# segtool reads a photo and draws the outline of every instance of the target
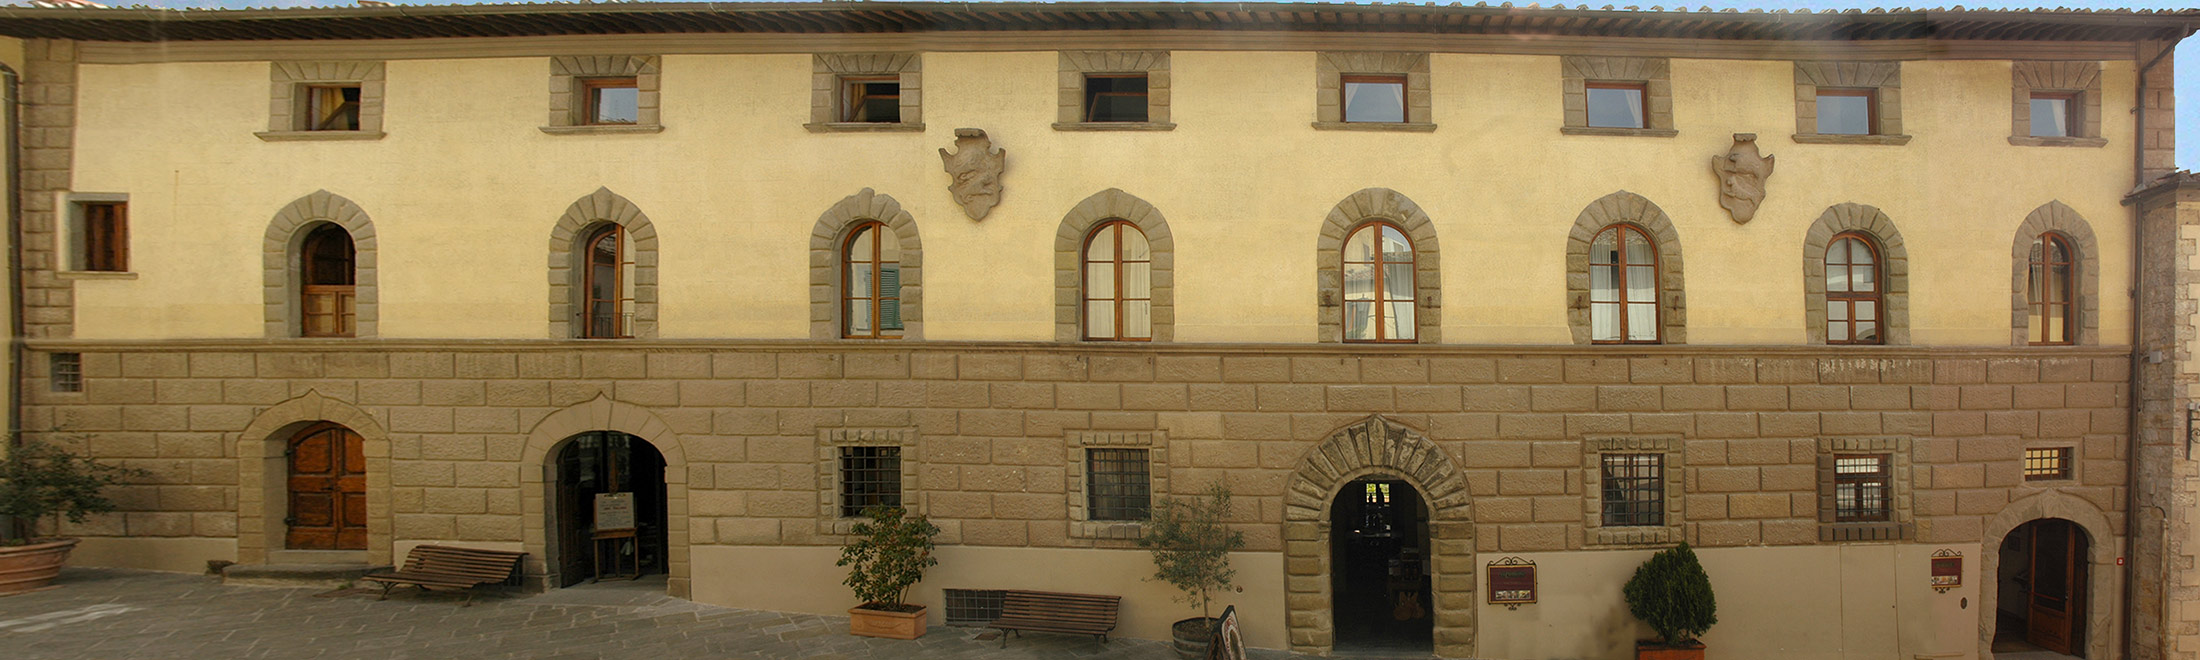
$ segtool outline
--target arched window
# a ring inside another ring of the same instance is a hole
[[[1363,224],[1349,235],[1343,247],[1342,270],[1344,342],[1411,342],[1416,340],[1416,308],[1415,255],[1412,243],[1403,230],[1385,220]]]
[[[843,303],[843,337],[888,339],[902,337],[903,326],[900,307],[901,270],[899,262],[899,238],[883,222],[869,221],[861,224],[851,233],[843,252],[845,268],[842,291]]]
[[[1659,264],[1655,245],[1643,229],[1631,224],[1616,224],[1598,233],[1590,247],[1590,312],[1592,332],[1591,340],[1595,343],[1656,343],[1660,342],[1659,295]]]
[[[301,335],[309,337],[350,337],[355,335],[356,319],[354,244],[350,234],[340,226],[332,223],[323,223],[310,231],[300,245],[301,291]]]
[[[2027,290],[2029,343],[2036,345],[2058,345],[2071,344],[2077,327],[2074,273],[2080,257],[2067,237],[2055,232],[2046,232],[2035,238],[2030,248],[2028,285]]]
[[[1866,235],[1855,231],[1836,235],[1825,256],[1827,339],[1828,344],[1883,344],[1883,288],[1877,245]]]
[[[1088,340],[1147,341],[1152,339],[1151,251],[1145,234],[1136,226],[1126,220],[1111,220],[1103,223],[1088,237],[1084,253],[1084,338]]]
[[[626,266],[622,227],[616,224],[605,223],[586,233],[582,287],[584,294],[582,338],[627,338],[627,324],[624,315]]]

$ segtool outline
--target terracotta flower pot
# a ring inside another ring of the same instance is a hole
[[[852,635],[908,640],[918,639],[926,633],[926,608],[916,605],[914,610],[906,612],[884,609],[868,609],[873,603],[848,610],[850,621],[850,631]]]
[[[1662,645],[1654,642],[1637,641],[1636,660],[1705,660],[1705,647],[1702,643],[1693,641],[1671,646]]]
[[[0,596],[45,589],[58,575],[71,549],[78,543],[78,539],[60,539],[43,541],[21,546],[0,546]]]

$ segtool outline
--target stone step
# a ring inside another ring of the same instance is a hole
[[[333,588],[356,582],[365,575],[375,572],[389,570],[391,566],[377,566],[362,564],[317,563],[311,564],[229,565],[222,570],[224,584],[264,586],[322,586]]]

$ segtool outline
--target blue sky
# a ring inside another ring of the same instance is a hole
[[[2200,34],[2181,43],[2175,58],[2179,135],[2176,161],[2183,169],[2200,170]],[[1539,2],[1546,4],[1587,4],[1592,7],[1661,4],[1673,6],[1750,9],[1837,9],[1887,7],[1886,3],[1771,1],[1739,2],[1728,0],[1690,0],[1682,3],[1669,0],[1571,0],[1561,3],[1544,0],[1518,0],[1516,4]],[[349,0],[141,0],[133,2],[106,0],[106,4],[134,4],[170,8],[216,8],[327,6],[348,6],[356,4]],[[2100,2],[2093,0],[2052,0],[2052,6],[2076,9],[2176,9],[2200,6],[2200,0],[2165,1]],[[1991,3],[1961,6],[1971,9],[2002,8],[2029,8],[2048,4],[2044,1],[2037,5]],[[465,0],[437,0],[431,3],[396,0],[398,4],[481,4]],[[1931,4],[1922,0],[1912,7],[1951,6],[1957,3]],[[1494,5],[1504,0],[1488,0]]]

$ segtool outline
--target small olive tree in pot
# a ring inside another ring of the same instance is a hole
[[[1152,579],[1169,583],[1182,591],[1181,600],[1200,609],[1202,616],[1178,621],[1172,627],[1177,651],[1181,657],[1191,660],[1204,657],[1213,632],[1212,603],[1223,590],[1231,586],[1235,571],[1230,567],[1228,554],[1244,547],[1243,533],[1228,528],[1225,522],[1230,510],[1231,495],[1226,485],[1217,480],[1202,495],[1185,498],[1166,498],[1154,509],[1139,544],[1151,550],[1157,571]]]
[[[103,494],[106,488],[125,479],[140,476],[142,471],[97,463],[88,458],[42,442],[30,442],[3,448],[5,458],[0,458],[0,519],[11,523],[0,527],[0,595],[43,589],[58,575],[77,538],[36,538],[38,522],[51,518],[55,521],[83,522],[90,515],[114,511],[116,505]]]
[[[1624,588],[1624,596],[1632,615],[1648,624],[1659,636],[1658,642],[1638,641],[1636,660],[1703,660],[1705,647],[1697,638],[1717,622],[1715,597],[1707,574],[1691,548],[1684,542],[1678,546],[1659,552],[1640,566]]]
[[[836,565],[850,567],[845,583],[863,603],[849,611],[851,633],[856,635],[915,640],[926,632],[926,607],[905,603],[909,588],[921,580],[925,569],[939,563],[931,553],[934,546],[932,537],[941,531],[923,515],[910,516],[899,507],[872,507],[865,512],[869,520],[854,525],[851,539],[842,549],[842,556]]]

